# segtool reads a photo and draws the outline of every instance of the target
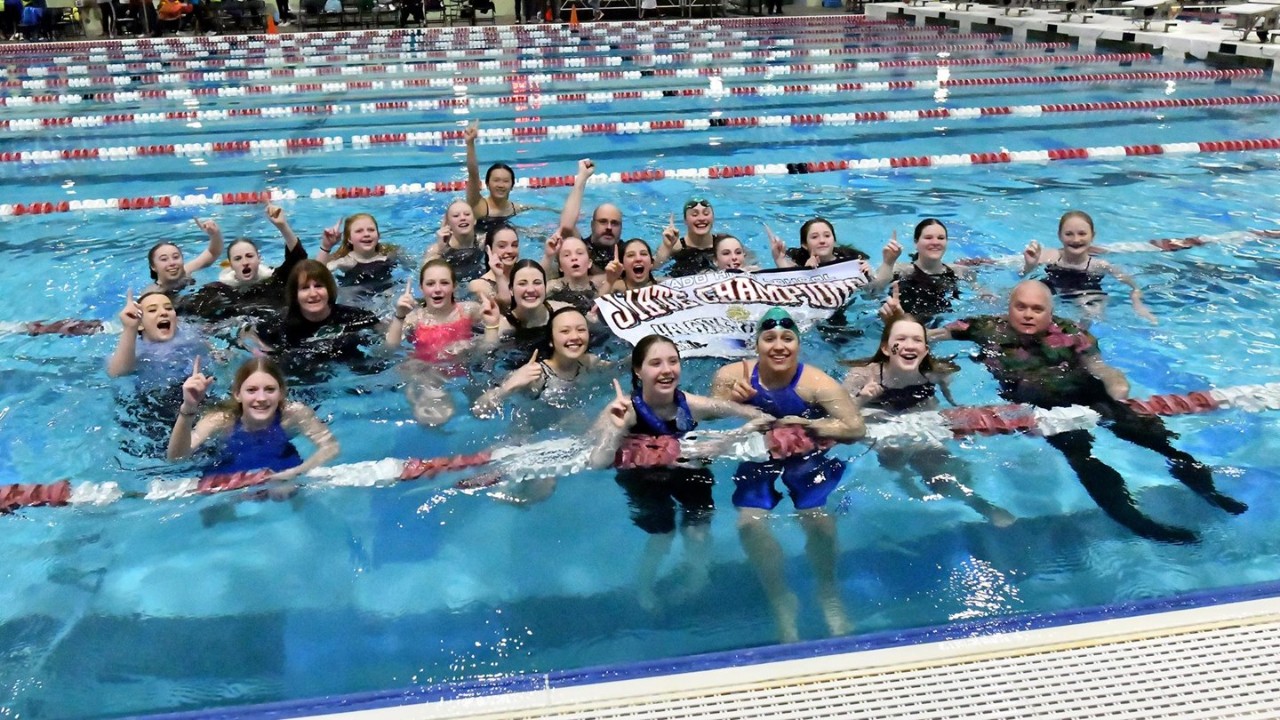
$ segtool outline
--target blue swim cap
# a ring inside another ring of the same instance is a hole
[[[768,330],[778,328],[789,330],[795,334],[798,340],[800,336],[800,328],[791,316],[785,309],[778,307],[772,307],[763,315],[757,323],[755,333],[755,341],[758,342],[762,333]]]

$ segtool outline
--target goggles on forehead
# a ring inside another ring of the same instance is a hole
[[[795,321],[789,317],[784,318],[773,318],[767,319],[760,323],[757,329],[757,333],[760,334],[769,330],[780,328],[794,332],[798,332],[798,327]]]
[[[700,197],[689,198],[684,205],[683,209],[687,212],[689,210],[695,207],[700,206],[710,209],[711,205],[707,199]]]

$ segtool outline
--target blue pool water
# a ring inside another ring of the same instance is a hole
[[[680,540],[663,571],[656,610],[637,603],[634,575],[644,541],[610,472],[564,476],[541,503],[500,502],[549,488],[504,484],[475,492],[452,488],[465,474],[391,487],[304,489],[297,503],[243,503],[237,520],[204,527],[202,512],[223,502],[219,497],[24,511],[3,518],[4,581],[0,595],[0,714],[10,717],[102,717],[298,699],[669,658],[771,645],[776,634],[762,592],[737,540],[730,501],[732,465],[717,463],[710,584],[700,595],[678,600]],[[1126,253],[1113,259],[1138,277],[1161,324],[1145,325],[1120,301],[1094,327],[1109,362],[1129,374],[1136,396],[1280,381],[1280,345],[1273,326],[1280,283],[1274,240],[1243,237],[1243,230],[1279,228],[1280,152],[1252,152],[592,185],[585,204],[613,201],[624,213],[626,235],[657,239],[671,212],[693,193],[713,199],[718,223],[767,258],[762,222],[793,243],[800,222],[818,213],[832,219],[842,239],[876,256],[892,231],[905,238],[919,217],[940,216],[950,226],[950,258],[1015,256],[1030,238],[1052,243],[1059,214],[1077,207],[1095,216],[1100,244],[1203,234],[1233,238],[1176,253]],[[1278,413],[1223,412],[1169,419],[1180,446],[1215,467],[1219,488],[1252,506],[1239,518],[1212,509],[1170,478],[1157,457],[1100,432],[1096,451],[1124,473],[1142,508],[1154,517],[1201,531],[1199,545],[1167,546],[1136,538],[1097,511],[1058,454],[1025,436],[967,438],[951,449],[975,470],[975,486],[1020,519],[998,530],[958,502],[908,498],[859,444],[835,451],[853,461],[830,505],[837,518],[841,593],[859,635],[1056,611],[1280,580],[1279,517],[1267,491],[1280,478]],[[591,156],[603,172],[1259,138],[1275,136],[1274,105],[1242,105],[1189,109],[1007,116],[837,126],[734,128],[480,144],[481,163],[509,161],[521,176],[571,175],[578,157]],[[863,92],[475,107],[467,111],[396,111],[0,132],[0,152],[449,130],[478,118],[484,127],[1268,95],[1276,85],[1261,76],[1227,80],[1125,81]],[[432,237],[451,194],[408,194],[352,200],[309,199],[312,189],[461,180],[461,144],[357,148],[347,141],[339,151],[2,164],[3,204],[281,189],[301,195],[282,204],[309,248],[338,216],[360,210],[378,217],[384,237],[418,254]],[[61,338],[0,334],[0,482],[109,481],[140,491],[150,479],[194,474],[149,454],[127,407],[132,385],[102,371],[116,336]],[[259,238],[269,261],[279,257],[272,230],[254,204],[124,212],[101,210],[3,218],[0,324],[59,317],[114,319],[127,289],[145,284],[145,250],[161,239],[179,240],[190,256],[201,245],[191,218],[215,216],[229,235]],[[452,454],[579,433],[608,398],[606,377],[563,417],[528,405],[497,421],[460,414],[441,430],[414,424],[395,367],[368,373],[340,372],[324,385],[296,388],[343,441],[339,463]],[[6,118],[360,102],[454,96],[450,90],[269,95],[196,103],[147,101],[6,109]],[[954,67],[950,77],[1014,77],[1204,69],[1167,58],[1116,64],[1100,58],[1086,63]],[[801,638],[825,636],[797,523],[784,511],[773,521],[801,607]],[[516,200],[543,208],[519,216],[525,255],[536,258],[566,193],[561,189],[517,191]],[[724,86],[938,79],[937,67],[811,76],[726,78]],[[646,78],[633,82],[548,83],[541,92],[709,88],[706,78]],[[955,395],[963,405],[995,402],[995,386],[958,344],[938,349],[961,355]],[[865,337],[834,347],[814,333],[804,343],[808,361],[839,375],[837,360],[871,353]],[[797,45],[840,47],[858,40],[836,24],[829,35],[797,35]],[[1017,279],[1007,265],[981,268],[982,284],[1004,293]],[[690,360],[683,386],[705,392],[715,362]],[[870,301],[857,305],[855,327],[874,332]],[[224,389],[240,352],[229,348],[217,374]],[[478,99],[511,91],[506,83],[467,88]],[[991,53],[1041,59],[1044,49]],[[998,305],[974,300],[974,312],[999,311]],[[454,387],[460,407],[470,389]]]

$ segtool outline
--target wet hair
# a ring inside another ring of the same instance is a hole
[[[149,275],[154,280],[158,280],[158,274],[154,266],[155,256],[160,249],[165,246],[172,246],[179,251],[181,256],[182,250],[174,243],[167,241],[162,241],[152,246],[148,253]]]
[[[514,290],[514,283],[516,274],[522,270],[529,268],[536,269],[542,277],[545,285],[547,278],[546,271],[540,263],[532,259],[523,259],[516,262],[512,267],[508,275],[508,284],[510,289]]]
[[[554,324],[557,318],[572,313],[576,314],[582,317],[585,322],[586,316],[582,311],[571,305],[567,305],[554,309],[549,313],[547,322],[545,326],[546,330],[545,336],[542,344],[538,351],[540,356],[545,359],[549,359],[553,356],[555,348],[554,339]],[[590,332],[588,324],[588,342],[589,340]]]
[[[719,247],[724,241],[733,240],[739,243],[745,251],[745,246],[738,237],[728,234],[716,234],[713,239],[713,253],[718,253]]]
[[[287,395],[287,383],[282,370],[274,360],[264,356],[257,356],[246,361],[238,368],[234,376],[232,386],[232,397],[227,401],[225,408],[237,418],[242,417],[243,409],[242,404],[235,400],[234,395],[238,393],[245,381],[254,373],[261,372],[268,374],[280,385],[280,404],[277,408],[277,415],[281,414]]]
[[[1060,219],[1058,225],[1058,232],[1061,233],[1063,227],[1068,220],[1075,218],[1079,218],[1085,221],[1089,227],[1091,233],[1096,233],[1093,220],[1089,214],[1083,211],[1077,210],[1072,210],[1063,214]]]
[[[514,183],[516,175],[513,170],[509,165],[502,163],[493,163],[488,169],[485,176],[485,181],[486,185],[489,183],[492,175],[496,170],[504,170],[510,174],[513,182]]]
[[[232,252],[235,246],[239,244],[249,244],[256,251],[258,251],[258,247],[254,241],[248,238],[239,238],[232,241],[227,247],[226,254],[228,261],[231,259]]]
[[[638,393],[642,390],[638,370],[642,367],[650,349],[655,345],[661,343],[666,343],[677,349],[678,356],[678,347],[669,337],[659,334],[650,334],[638,341],[634,347],[631,357],[631,382],[633,391]]]
[[[491,226],[485,234],[484,242],[485,248],[493,249],[498,233],[507,230],[517,235],[517,242],[519,239],[519,235],[515,228],[509,224],[502,222]]]
[[[933,225],[941,226],[945,234],[947,229],[944,223],[940,219],[929,217],[923,219],[917,223],[914,229],[914,240],[918,243],[925,229]]]
[[[875,352],[872,356],[849,361],[840,361],[844,364],[856,367],[874,364],[881,364],[889,361],[889,356],[884,350],[885,346],[889,344],[893,326],[900,322],[909,322],[919,325],[924,332],[925,347],[928,354],[920,361],[919,368],[920,373],[951,373],[960,369],[947,358],[935,358],[931,351],[928,336],[928,328],[914,316],[904,313],[895,315],[885,321],[879,341]]]
[[[914,242],[919,242],[924,231],[931,226],[936,225],[942,228],[944,233],[948,232],[944,223],[940,219],[930,217],[923,219],[916,224],[913,233]],[[910,253],[909,256],[913,263],[919,259],[919,253]]]
[[[455,270],[451,264],[443,258],[436,257],[426,261],[420,268],[418,275],[419,284],[421,285],[423,276],[428,269],[442,267],[448,270],[451,282],[455,285],[457,284],[457,279]]]
[[[589,243],[578,235],[562,235],[561,244],[555,258],[556,266],[562,276],[565,274],[560,266],[560,262],[559,258],[560,254],[565,248],[565,242],[569,240],[575,240],[579,242],[584,246],[588,259],[588,265],[587,274],[590,275],[590,259],[591,247]]]
[[[335,307],[338,291],[335,279],[325,264],[313,259],[305,259],[298,262],[290,274],[286,284],[285,295],[285,300],[287,304],[287,317],[300,317],[300,309],[297,297],[299,289],[306,281],[315,280],[324,285],[328,293],[328,303],[330,308]]]
[[[170,297],[168,293],[158,289],[156,290],[151,290],[144,292],[135,299],[136,304],[141,305],[144,299],[153,295],[161,295],[167,298],[172,302],[172,297]]]
[[[372,222],[379,235],[379,240],[374,249],[376,254],[392,254],[396,250],[395,246],[382,243],[381,238],[380,228],[376,220],[370,213],[357,213],[345,218],[343,225],[343,237],[340,247],[330,256],[331,260],[338,259],[347,255],[354,249],[350,240],[351,228],[357,220],[364,218]]]
[[[830,229],[832,234],[833,246],[838,242],[835,229],[832,223],[826,219],[821,217],[814,217],[804,223],[800,229],[800,242],[801,246],[807,248],[807,237],[812,226],[819,223],[824,224]]]

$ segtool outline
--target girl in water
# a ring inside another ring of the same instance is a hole
[[[600,294],[609,290],[609,284],[606,274],[592,274],[592,265],[589,248],[585,241],[575,236],[560,238],[558,233],[548,238],[548,250],[554,246],[557,267],[561,276],[549,282],[547,293],[548,299],[565,303],[575,307],[584,314],[590,312]]]
[[[374,217],[366,213],[358,213],[343,219],[340,239],[336,228],[329,228],[324,231],[321,250],[315,259],[326,265],[330,272],[341,273],[342,286],[359,286],[363,293],[377,293],[389,289],[392,284],[392,273],[397,261],[397,248],[381,242],[380,230]]]
[[[193,222],[208,236],[208,244],[201,253],[189,262],[185,261],[181,249],[171,242],[160,242],[153,246],[148,253],[149,272],[153,284],[144,289],[143,293],[157,291],[173,294],[195,283],[192,275],[197,271],[208,267],[215,263],[222,252],[223,244],[223,236],[220,228],[215,220],[201,220],[197,218]]]
[[[623,292],[658,284],[660,280],[653,275],[654,262],[651,251],[646,241],[637,237],[623,243],[619,252],[616,244],[614,258],[606,267],[606,278],[616,278],[611,284],[611,293]]]
[[[895,233],[882,252],[882,261],[868,289],[872,293],[882,292],[891,282],[896,282],[898,297],[904,312],[928,324],[938,315],[951,311],[953,301],[960,298],[959,286],[961,279],[976,287],[976,274],[969,268],[951,265],[942,261],[948,246],[947,227],[937,218],[924,218],[914,228],[915,253],[911,255],[911,263],[898,263],[902,250]]]
[[[714,270],[714,235],[712,229],[715,217],[713,208],[707,199],[700,197],[693,197],[684,204],[685,235],[681,235],[675,225],[673,216],[663,232],[662,244],[658,250],[656,264],[661,266],[670,259],[673,263],[669,273],[673,277],[691,275]]]
[[[338,441],[310,407],[287,399],[287,387],[280,368],[270,359],[257,357],[244,363],[235,374],[230,401],[194,420],[214,378],[202,374],[198,360],[183,386],[183,398],[169,438],[167,457],[170,461],[184,460],[208,440],[217,443],[217,457],[206,473],[215,474],[262,470],[272,470],[270,479],[278,481],[290,480],[336,458],[339,452]],[[290,439],[301,433],[314,445],[314,451],[304,460]]]
[[[452,416],[454,410],[452,401],[444,387],[446,377],[456,377],[467,373],[460,359],[472,344],[474,324],[481,322],[486,314],[479,303],[471,302],[457,302],[455,298],[456,282],[452,267],[443,259],[435,258],[426,262],[420,271],[419,285],[423,298],[421,304],[413,295],[411,281],[399,298],[385,334],[386,347],[393,349],[399,347],[403,338],[409,337],[413,345],[413,358],[404,365],[408,381],[406,392],[416,420],[423,425],[432,426],[443,424]],[[488,317],[495,323],[500,317],[495,300],[485,299]]]
[[[957,369],[948,363],[937,361],[930,355],[925,326],[908,314],[886,319],[878,350],[872,357],[856,362],[842,383],[857,406],[893,414],[937,409],[936,392],[940,391],[951,402],[947,377]],[[878,444],[876,450],[880,465],[896,473],[900,486],[913,497],[923,498],[910,471],[914,470],[927,488],[936,494],[961,501],[999,527],[1006,527],[1015,520],[1011,514],[970,490],[971,476],[967,464],[953,457],[940,445],[916,442],[903,445]]]
[[[464,282],[471,282],[484,275],[486,267],[486,249],[480,245],[476,232],[476,221],[473,209],[467,201],[459,199],[452,202],[447,208],[440,228],[437,233],[437,242],[430,246],[424,256],[424,262],[438,257],[447,260],[454,269],[457,277]],[[490,233],[495,229],[490,227]]]
[[[680,388],[681,360],[673,340],[657,334],[644,337],[636,345],[631,356],[631,392],[628,396],[614,380],[616,399],[603,411],[593,433],[598,439],[589,464],[600,469],[612,465],[625,436],[636,435],[681,437],[694,429],[701,420],[732,416],[752,421],[746,428],[754,429],[773,419],[754,407],[683,392]],[[681,594],[686,597],[697,594],[707,583],[710,544],[709,525],[714,508],[712,489],[714,478],[706,467],[619,468],[615,479],[627,496],[632,522],[649,535],[640,565],[637,582],[640,606],[652,611],[657,605],[656,585],[659,566],[671,548],[677,528],[677,505],[683,510],[679,526],[685,547],[685,574]]]
[[[775,235],[766,224],[765,229],[777,267],[782,268],[805,267],[817,267],[828,264],[852,259],[865,260],[870,256],[851,246],[837,244],[836,236],[833,225],[826,219],[818,217],[806,221],[800,228],[800,248],[787,248],[782,240]]]
[[[1091,248],[1095,238],[1094,223],[1091,217],[1083,211],[1073,210],[1061,216],[1058,227],[1058,236],[1062,246],[1059,250],[1043,249],[1037,241],[1031,241],[1024,251],[1023,276],[1027,275],[1041,263],[1045,265],[1043,281],[1055,295],[1075,301],[1084,310],[1086,317],[1093,318],[1099,316],[1105,307],[1106,295],[1102,288],[1102,281],[1108,275],[1131,288],[1130,297],[1133,309],[1138,316],[1154,324],[1157,320],[1144,303],[1141,289],[1131,277],[1106,261],[1091,255]]]
[[[568,305],[562,302],[548,300],[546,274],[541,264],[533,260],[525,259],[514,264],[508,282],[512,297],[511,308],[503,313],[498,323],[485,322],[485,340],[491,346],[509,337],[520,348],[532,349],[543,342],[547,332],[546,327],[552,310]]]
[[[748,266],[746,250],[739,239],[730,235],[721,235],[716,238],[713,246],[716,269],[728,272],[754,272],[760,268],[754,266]]]
[[[482,195],[478,161],[475,146],[475,142],[479,132],[478,122],[473,122],[464,131],[467,172],[466,201],[471,205],[478,223],[479,231],[487,231],[487,225],[494,222],[503,221],[515,215],[521,209],[508,198],[515,181],[514,172],[509,166],[501,163],[495,163],[487,170],[484,180],[484,186],[490,192],[487,198]]]
[[[757,572],[775,618],[782,642],[798,640],[797,599],[787,586],[782,550],[769,525],[770,514],[783,497],[775,485],[780,478],[790,495],[806,540],[807,554],[815,576],[819,602],[831,635],[844,635],[851,630],[835,576],[837,554],[835,521],[824,509],[828,498],[838,485],[845,468],[844,462],[819,450],[778,460],[742,463],[735,474],[734,506],[739,508],[738,525],[742,546]],[[818,438],[846,442],[861,438],[866,433],[861,414],[840,385],[823,371],[800,362],[800,328],[784,309],[774,307],[765,313],[755,327],[756,360],[744,360],[722,367],[713,378],[713,397],[751,405],[789,425],[799,425]]]
[[[572,306],[563,306],[550,312],[547,322],[549,341],[542,347],[535,349],[529,361],[509,375],[502,383],[483,394],[473,405],[473,413],[482,417],[491,417],[501,409],[503,400],[514,393],[524,391],[554,407],[562,408],[580,405],[583,398],[579,390],[584,374],[596,369],[604,363],[588,351],[590,336],[589,327],[585,315]]]
[[[515,229],[507,224],[492,226],[486,234],[484,243],[489,270],[468,283],[468,289],[472,295],[479,299],[490,298],[496,300],[500,307],[508,309],[511,305],[509,278],[511,269],[519,259],[519,238]]]

